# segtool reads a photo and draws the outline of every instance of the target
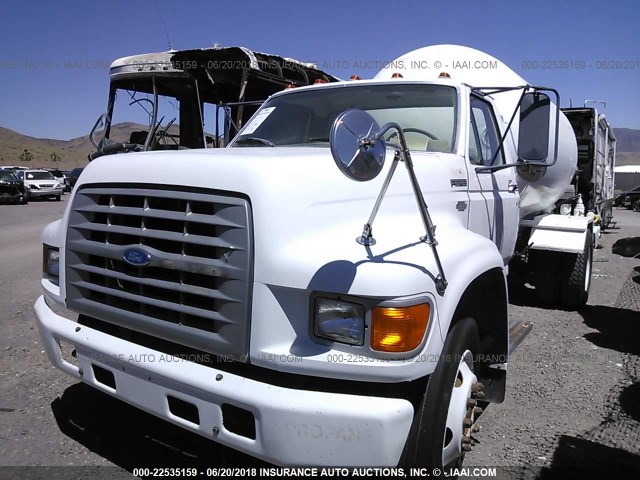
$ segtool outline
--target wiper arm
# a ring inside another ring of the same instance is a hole
[[[275,147],[276,145],[272,142],[266,139],[258,137],[245,137],[236,141],[235,144],[250,143],[260,143],[271,147]]]

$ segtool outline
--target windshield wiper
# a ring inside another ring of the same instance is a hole
[[[240,139],[235,142],[235,146],[244,143],[254,143],[252,144],[258,143],[272,147],[273,147],[277,146],[272,142],[266,139],[258,137],[245,137]]]

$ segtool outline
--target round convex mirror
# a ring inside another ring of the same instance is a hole
[[[331,152],[338,167],[347,177],[357,181],[367,181],[376,177],[382,169],[385,159],[385,143],[381,138],[371,142],[366,140],[372,140],[375,134],[379,132],[380,128],[376,121],[366,112],[356,109],[351,109],[341,113],[335,120],[330,133]]]

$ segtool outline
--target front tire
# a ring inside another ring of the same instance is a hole
[[[480,385],[474,372],[475,357],[479,349],[479,337],[476,322],[469,317],[457,322],[451,329],[445,341],[441,356],[434,372],[430,377],[425,392],[415,413],[403,455],[402,463],[412,466],[427,466],[433,468],[453,467],[461,465],[466,451],[471,448],[470,432],[477,413],[475,397],[481,398]]]

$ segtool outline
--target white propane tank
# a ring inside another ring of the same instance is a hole
[[[399,73],[403,76],[400,80],[439,81],[450,84],[465,84],[475,87],[510,87],[528,85],[526,81],[502,62],[484,52],[468,47],[456,45],[433,45],[409,52],[388,63],[374,78],[382,80],[391,79],[394,73]],[[518,183],[520,194],[520,218],[529,217],[547,211],[554,207],[556,201],[563,195],[573,176],[577,167],[577,146],[572,127],[564,114],[560,112],[559,121],[558,156],[556,164],[547,168],[543,177],[534,181],[528,181],[518,174]],[[492,98],[498,110],[498,121],[503,134],[523,91],[517,91],[494,94]],[[516,116],[509,135],[505,141],[507,151],[517,149],[518,123],[519,116]],[[552,154],[555,126],[554,118],[550,126],[550,153]],[[450,75],[450,80],[438,77],[444,72]],[[467,152],[467,139],[465,139],[463,152]]]

